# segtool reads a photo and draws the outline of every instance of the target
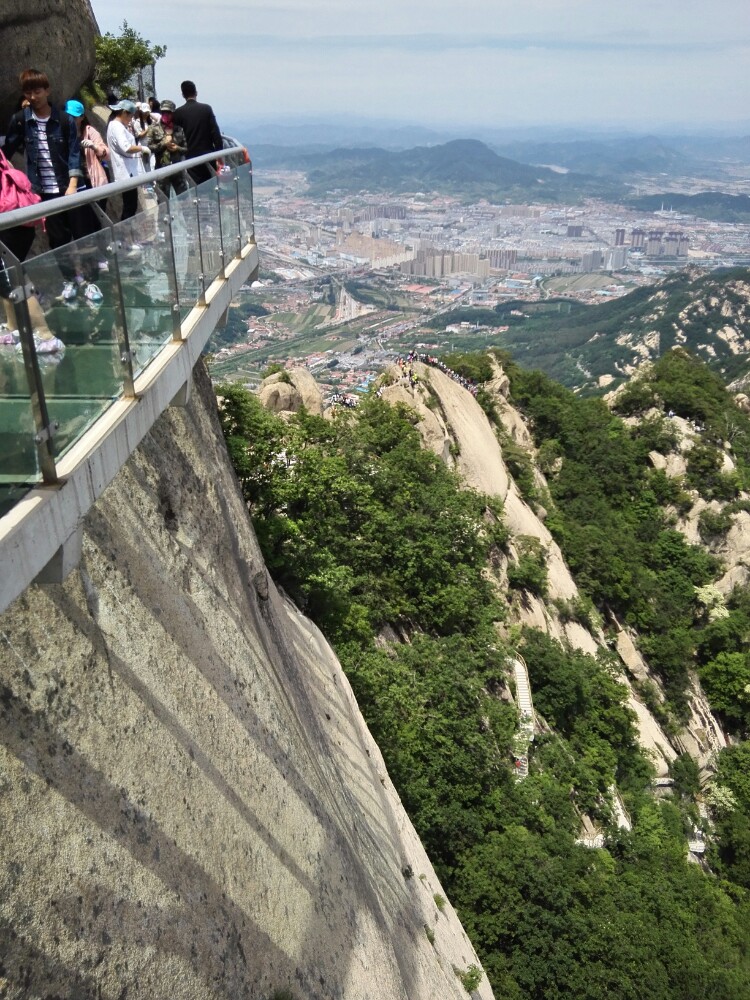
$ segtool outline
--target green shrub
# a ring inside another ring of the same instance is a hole
[[[648,451],[656,451],[663,454],[667,454],[676,448],[678,441],[678,436],[674,425],[661,414],[641,421],[637,424],[633,430],[634,439],[640,442]]]
[[[685,495],[679,479],[668,476],[664,470],[660,469],[654,469],[647,475],[648,486],[653,492],[657,500],[661,505],[672,504],[677,505]],[[690,505],[692,507],[692,500],[688,497]]]
[[[570,599],[557,599],[553,602],[563,622],[578,622],[586,628],[594,631],[600,629],[603,623],[601,615],[587,596],[580,594]]]
[[[439,912],[444,912],[447,901],[441,894],[437,893],[432,897]]]
[[[713,659],[702,665],[699,670],[701,681],[713,707],[724,715],[730,728],[741,732],[750,726],[750,653],[743,651],[721,652]]]
[[[705,499],[732,500],[736,497],[741,487],[738,475],[734,472],[722,472],[724,451],[719,447],[700,441],[689,453],[687,461],[687,484],[697,490]]]
[[[701,539],[705,542],[716,539],[725,535],[731,527],[733,522],[731,514],[726,508],[719,511],[715,511],[710,508],[705,508],[700,514],[698,520],[698,528]]]
[[[562,448],[559,442],[554,439],[550,439],[543,442],[539,448],[537,457],[538,465],[542,473],[546,476],[554,475],[558,472],[562,464],[563,452]]]
[[[674,505],[679,515],[683,517],[688,514],[694,505],[694,498],[687,492],[681,489],[674,502]]]
[[[539,540],[530,536],[519,536],[516,541],[519,552],[518,563],[508,565],[508,582],[510,587],[517,590],[526,590],[543,599],[548,595],[548,577],[546,565],[546,554]]]
[[[533,507],[538,503],[539,497],[535,479],[532,461],[527,451],[521,447],[506,433],[499,430],[498,435],[501,445],[503,459],[519,490],[523,499]]]
[[[689,753],[684,753],[677,756],[671,763],[669,767],[669,773],[674,781],[674,787],[678,794],[686,798],[693,798],[700,793],[700,771],[698,765]]]
[[[471,994],[477,989],[482,979],[483,974],[481,968],[472,964],[466,970],[462,971],[458,969],[454,970],[466,991]]]
[[[80,88],[79,95],[82,102],[88,110],[97,104],[105,104],[107,103],[105,90],[99,84],[94,81],[90,81],[89,83],[85,84]]]

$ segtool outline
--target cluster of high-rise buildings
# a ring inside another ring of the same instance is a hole
[[[301,236],[298,228],[289,230],[290,245],[306,247],[298,254],[315,266],[359,267],[368,262],[372,268],[398,267],[403,275],[440,280],[455,275],[469,279],[476,285],[493,276],[519,270],[534,275],[610,272],[681,266],[695,251],[694,233],[689,237],[680,217],[662,214],[652,222],[633,217],[626,223],[623,213],[597,203],[571,209],[565,206],[461,204],[448,197],[392,196],[381,199],[359,195],[345,203],[320,205],[318,213],[307,212],[305,232]]]
[[[647,230],[636,228],[631,231],[631,248],[635,250],[642,250],[648,257],[688,257],[689,239],[687,234],[681,231]]]
[[[378,204],[374,205],[369,205],[357,211],[354,217],[354,222],[371,221],[378,219],[405,220],[407,216],[407,211],[405,206],[400,204]]]
[[[612,271],[620,270],[626,266],[628,259],[628,251],[626,247],[622,246],[614,248],[596,249],[585,252],[581,259],[580,270],[585,273],[589,273],[601,269]]]
[[[464,274],[481,279],[489,277],[491,271],[508,271],[516,268],[518,256],[516,249],[498,248],[482,249],[476,252],[448,251],[429,245],[419,246],[422,241],[418,241],[413,260],[403,261],[400,265],[401,272],[409,275],[438,278],[456,274]]]
[[[415,258],[400,263],[400,269],[403,274],[425,277],[439,278],[454,274],[467,274],[481,279],[489,277],[490,269],[490,261],[488,257],[479,253],[447,252],[434,249],[417,249]]]
[[[615,231],[615,247],[588,250],[581,255],[580,270],[586,274],[601,269],[612,271],[619,270],[627,266],[629,250],[633,250],[650,258],[678,259],[688,257],[689,239],[687,234],[680,231],[648,230],[636,228],[631,231],[629,248],[626,244],[626,230],[618,227]],[[581,236],[580,232],[570,230],[582,230],[582,226],[568,226],[568,235],[574,237]]]

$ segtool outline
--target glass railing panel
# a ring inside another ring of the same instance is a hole
[[[217,179],[214,177],[199,184],[196,190],[199,203],[199,219],[203,257],[207,288],[222,271],[222,252],[221,225]]]
[[[8,296],[11,289],[21,286],[22,280],[17,268],[8,264],[5,268],[0,262],[0,293],[4,308],[0,313],[0,517],[12,507],[34,483],[40,480],[35,439],[36,429],[30,387],[33,381],[27,374],[21,347],[19,329],[20,325]]]
[[[23,268],[35,294],[28,304],[50,422],[59,424],[52,443],[55,456],[60,457],[122,392],[126,368],[123,361],[123,324],[109,230],[105,229],[26,261]],[[98,224],[92,213],[87,219],[92,227]]]
[[[225,166],[218,175],[221,218],[221,230],[225,264],[227,265],[238,255],[239,247],[238,187],[235,167]]]
[[[133,377],[137,376],[173,336],[173,315],[174,291],[170,284],[171,253],[166,204],[158,200],[154,189],[150,186],[139,190],[139,211],[135,216],[117,223],[113,227],[126,326],[133,363]]]
[[[172,195],[170,200],[177,281],[181,319],[184,322],[188,314],[200,300],[202,289],[201,275],[202,271],[199,236],[197,195],[195,187],[191,186],[176,196]]]
[[[251,166],[247,164],[238,167],[238,185],[240,208],[240,232],[243,246],[254,239],[254,220],[252,174]]]

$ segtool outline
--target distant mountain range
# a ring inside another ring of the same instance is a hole
[[[438,132],[408,128],[384,132],[393,141],[410,139],[419,133],[425,144],[403,149],[357,144],[369,131],[363,128],[355,132],[346,145],[333,148],[324,140],[332,131],[326,128],[318,138],[311,126],[287,130],[279,128],[265,130],[285,141],[273,144],[250,143],[253,164],[260,170],[278,168],[304,171],[312,197],[324,197],[333,191],[350,194],[362,191],[394,193],[437,192],[474,200],[576,202],[591,196],[621,202],[645,211],[657,211],[663,202],[678,211],[717,221],[742,222],[750,220],[750,198],[721,192],[736,179],[737,167],[745,165],[750,157],[750,137],[728,138],[676,137],[665,139],[653,136],[537,142],[518,140],[493,147],[476,139],[457,139],[435,143]],[[691,195],[668,189],[674,181],[687,176],[701,176],[718,188]],[[637,187],[644,177],[664,179],[664,192],[636,198]]]
[[[544,142],[519,142],[492,145],[499,154],[527,163],[554,165],[570,170],[599,176],[628,177],[634,174],[683,171],[689,158],[685,153],[653,136],[647,136],[636,140],[631,138],[600,141]]]
[[[724,176],[732,164],[746,163],[750,154],[750,138],[655,137],[647,136],[591,140],[494,143],[493,148],[500,154],[527,163],[554,165],[574,171],[622,179],[632,179],[638,175],[662,174],[669,177],[697,174],[718,179]]]
[[[344,148],[327,151],[315,151],[276,146],[252,146],[251,153],[255,166],[260,168],[285,167],[306,172],[310,195],[319,197],[338,192],[349,194],[361,191],[401,193],[434,192],[476,199],[529,201],[574,202],[586,197],[622,198],[627,191],[621,183],[602,177],[584,175],[573,172],[563,173],[544,167],[533,166],[499,155],[479,140],[455,140],[437,146],[421,146],[401,151],[393,151],[377,148]]]

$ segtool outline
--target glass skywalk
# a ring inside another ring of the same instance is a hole
[[[133,218],[114,224],[98,209],[103,227],[98,233],[19,263],[3,244],[3,231],[20,213],[0,216],[0,257],[7,270],[19,336],[5,330],[0,337],[0,369],[0,517],[35,484],[57,482],[56,464],[115,400],[134,396],[134,381],[166,346],[182,339],[181,325],[194,307],[205,303],[205,290],[255,238],[251,164],[226,166],[210,179],[168,200],[154,181],[185,168],[185,164],[141,176],[138,181],[141,211]],[[93,200],[91,192],[24,210],[23,218],[47,216],[55,209]],[[133,181],[96,189],[100,200],[136,185]],[[207,162],[212,157],[199,157],[189,163]]]

